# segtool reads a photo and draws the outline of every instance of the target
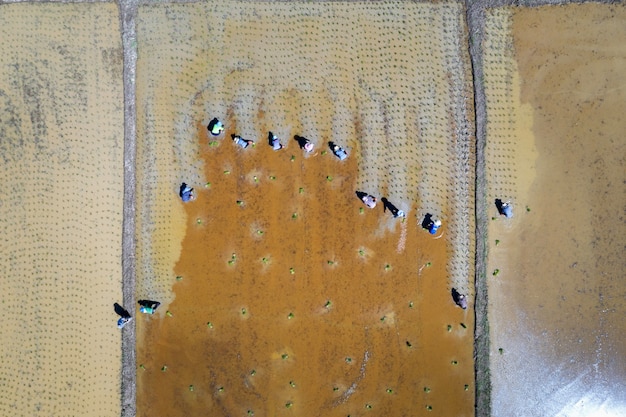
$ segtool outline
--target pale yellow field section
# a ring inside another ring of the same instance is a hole
[[[122,55],[118,8],[112,3],[85,4],[0,4],[0,240],[0,295],[3,317],[0,332],[0,416],[120,416],[121,338],[112,304],[121,301],[121,246],[123,183],[123,106]]]
[[[449,283],[464,293],[473,294],[473,238],[473,106],[467,40],[462,3],[448,2],[428,4],[405,1],[375,2],[261,2],[211,1],[196,4],[144,5],[139,7],[137,84],[138,116],[138,205],[143,208],[138,219],[138,295],[172,300],[173,268],[178,259],[187,220],[176,193],[182,181],[196,187],[210,186],[203,178],[199,154],[207,149],[207,123],[215,116],[226,124],[228,134],[235,133],[266,146],[268,130],[281,137],[289,152],[301,156],[293,135],[308,137],[322,151],[330,140],[344,147],[359,163],[356,190],[387,198],[408,214],[409,221],[420,223],[427,212],[444,221],[449,245]],[[381,235],[389,225],[380,224]]]
[[[623,109],[626,98],[626,24],[626,6],[589,4],[530,8],[500,8],[487,11],[484,51],[484,81],[487,103],[486,169],[489,216],[488,286],[493,415],[556,416],[607,416],[626,415],[626,320],[626,284],[624,280],[626,236],[626,191],[624,183],[626,160],[626,120]],[[498,215],[495,203],[497,198],[512,202],[514,215],[509,220]]]

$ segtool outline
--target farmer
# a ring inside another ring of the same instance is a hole
[[[348,156],[347,152],[342,148],[339,146],[335,144],[333,144],[331,149],[332,149],[333,154],[338,157],[342,161],[346,159]]]
[[[179,191],[179,195],[183,202],[188,202],[194,199],[194,197],[193,188],[189,187],[186,183],[183,182],[181,186]]]
[[[232,138],[235,143],[236,144],[243,148],[247,148],[250,145],[254,145],[254,142],[251,140],[247,140],[237,135],[232,135]]]
[[[367,194],[363,196],[362,197],[361,199],[365,205],[370,208],[374,208],[376,205],[376,199],[374,196]]]
[[[453,300],[457,306],[461,307],[462,309],[466,309],[467,307],[467,299],[465,295],[461,294],[454,288],[452,288],[451,293]]]
[[[216,118],[213,118],[209,123],[207,127],[210,133],[214,136],[218,136],[224,131],[224,127],[222,123]]]
[[[495,202],[497,208],[500,215],[502,215],[508,218],[511,218],[513,214],[512,211],[512,205],[510,201],[504,202],[503,203],[501,199],[496,199]]]
[[[269,132],[269,140],[270,144],[275,151],[282,149],[283,149],[283,145],[280,143],[280,139],[275,135],[271,132]]]
[[[154,313],[159,306],[160,302],[149,300],[139,300],[138,303],[140,306],[140,311],[141,313],[150,314],[154,314]]]
[[[132,318],[129,314],[128,316],[123,316],[118,319],[117,323],[117,327],[120,329],[121,329],[128,323],[132,320]]]
[[[427,213],[422,223],[423,228],[428,230],[430,234],[434,235],[440,227],[442,225],[441,221],[437,219],[433,220],[431,214]]]

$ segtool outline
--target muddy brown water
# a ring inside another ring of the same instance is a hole
[[[513,9],[504,21],[509,23],[510,37],[519,86],[519,101],[530,110],[529,136],[519,135],[520,141],[512,147],[518,149],[534,147],[536,157],[527,159],[532,177],[516,180],[528,182],[527,191],[511,195],[515,206],[514,219],[496,218],[490,228],[490,271],[500,270],[498,276],[490,276],[490,324],[492,335],[493,416],[507,415],[542,416],[614,416],[626,414],[626,323],[626,295],[624,251],[626,245],[624,180],[626,147],[623,135],[626,125],[623,109],[626,93],[623,75],[626,68],[626,11],[624,7],[587,4],[533,9]],[[508,160],[506,166],[515,169],[515,160]],[[493,157],[488,163],[502,162]],[[492,215],[498,217],[492,204]]]
[[[392,217],[380,204],[373,210],[364,207],[354,192],[357,156],[340,163],[331,153],[305,156],[292,139],[286,149],[274,153],[265,142],[258,142],[255,148],[239,149],[228,139],[218,139],[218,146],[209,146],[203,129],[199,134],[209,187],[199,191],[197,200],[185,206],[189,221],[180,260],[176,268],[175,300],[169,307],[170,316],[141,321],[144,344],[138,355],[138,415],[198,415],[204,411],[216,415],[331,415],[417,415],[431,407],[441,415],[471,415],[473,411],[473,373],[471,344],[473,317],[452,304],[445,286],[447,240],[435,239],[420,227],[415,217],[396,219],[391,231],[382,235],[375,233],[378,224]],[[405,228],[406,248],[402,253],[396,248]]]

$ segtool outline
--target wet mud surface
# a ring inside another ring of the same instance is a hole
[[[141,315],[137,321],[137,415],[332,415],[473,415],[473,243],[471,237],[472,150],[466,100],[468,89],[467,57],[458,46],[464,34],[459,5],[442,6],[351,3],[308,4],[295,10],[285,3],[234,3],[232,9],[221,4],[146,7],[139,10],[138,39],[138,199],[138,299],[163,295],[163,305],[154,316]],[[443,226],[434,238],[420,226],[426,211],[444,220]],[[197,199],[184,205],[176,195],[182,180],[196,188]],[[214,116],[221,118],[227,129],[219,138],[208,137],[206,126]],[[454,286],[471,299],[468,311],[455,306],[449,293]],[[384,210],[380,197],[385,197],[408,214],[405,221]],[[328,151],[329,140],[346,147],[350,155],[343,163]],[[314,141],[317,151],[305,155],[293,137],[302,135]],[[367,209],[354,192],[372,193],[380,200],[375,209]],[[268,130],[278,134],[286,148],[275,153],[267,142]],[[255,147],[238,148],[230,138],[234,133],[257,142]],[[217,12],[216,26],[205,24]],[[416,58],[404,59],[407,47]],[[364,13],[354,20],[354,7]],[[432,62],[420,59],[433,54]]]
[[[255,415],[363,415],[369,411],[391,415],[404,415],[424,411],[429,406],[438,411],[458,415],[471,414],[473,400],[471,334],[473,317],[452,304],[449,294],[441,288],[445,278],[446,238],[433,238],[412,219],[393,219],[380,203],[375,209],[365,208],[354,192],[357,155],[342,163],[330,154],[305,157],[292,140],[288,148],[274,153],[265,143],[243,150],[224,138],[211,150],[202,138],[210,187],[199,191],[197,200],[186,205],[189,222],[177,271],[176,299],[169,307],[172,316],[141,318],[147,343],[137,359],[146,368],[138,371],[139,416],[167,410],[167,415],[187,415],[205,411],[218,415],[246,415],[249,409]],[[379,223],[390,223],[389,232],[376,234]],[[397,250],[401,240],[406,239],[404,250]]]
[[[516,409],[519,415],[536,416],[573,415],[620,415],[625,412],[626,348],[624,312],[626,308],[626,287],[623,281],[625,236],[624,219],[624,133],[626,121],[620,108],[626,97],[622,74],[626,67],[625,7],[586,4],[532,9],[507,9],[503,27],[513,48],[511,71],[519,72],[501,77],[519,85],[487,94],[498,119],[498,100],[518,99],[522,109],[511,124],[509,140],[488,135],[488,165],[502,163],[500,169],[491,169],[490,196],[490,215],[494,217],[489,229],[489,258],[490,324],[492,339],[493,415],[505,415]],[[497,215],[493,198],[513,199],[515,217],[507,219]],[[515,171],[529,171],[532,175],[504,181],[502,175]],[[507,160],[507,149],[518,154],[518,159]],[[498,155],[495,149],[498,145],[503,151]]]

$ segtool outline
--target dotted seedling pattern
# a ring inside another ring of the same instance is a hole
[[[120,416],[121,340],[112,303],[122,299],[121,261],[123,182],[123,115],[122,54],[117,5],[110,3],[73,4],[48,4],[5,4],[0,6],[0,182],[0,244],[2,248],[0,290],[3,314],[2,330],[0,334],[0,416],[80,415],[85,416]]]
[[[445,222],[450,249],[448,271],[450,284],[471,294],[473,263],[471,231],[473,227],[473,141],[468,117],[472,105],[467,51],[463,47],[464,34],[461,4],[432,5],[398,2],[377,3],[376,7],[356,2],[324,4],[272,3],[233,3],[209,2],[193,14],[187,5],[168,5],[164,11],[167,22],[157,31],[138,31],[138,206],[143,208],[138,217],[138,292],[145,291],[168,300],[185,220],[175,192],[181,181],[203,186],[198,156],[213,139],[206,133],[206,125],[213,116],[222,119],[229,130],[264,146],[270,129],[287,143],[287,152],[301,154],[292,138],[297,134],[309,138],[321,150],[330,141],[340,143],[360,162],[356,188],[380,197],[386,196],[409,215],[410,221],[420,222],[428,211]],[[158,9],[148,6],[139,9],[138,27],[153,26]],[[160,86],[159,70],[176,82]],[[222,137],[214,146],[230,146]],[[276,24],[277,20],[291,23],[287,25]]]

